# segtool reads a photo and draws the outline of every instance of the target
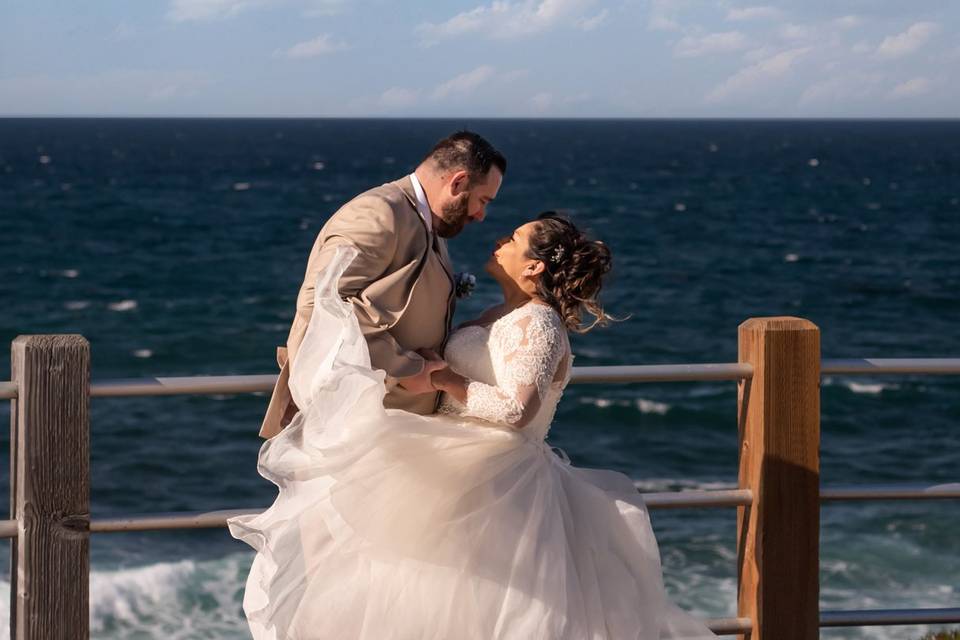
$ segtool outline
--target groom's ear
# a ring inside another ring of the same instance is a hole
[[[462,169],[457,171],[451,175],[450,187],[452,195],[456,196],[463,192],[468,190],[469,186],[469,173],[465,170]]]

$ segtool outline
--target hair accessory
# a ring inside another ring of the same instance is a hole
[[[551,263],[558,263],[563,257],[565,253],[565,247],[559,243],[555,248],[551,257]]]

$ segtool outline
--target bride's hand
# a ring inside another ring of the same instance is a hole
[[[436,391],[431,378],[432,374],[438,370],[447,368],[447,364],[438,355],[431,351],[427,350],[422,351],[432,353],[432,357],[428,356],[424,353],[419,354],[424,357],[424,366],[420,373],[407,377],[397,378],[397,382],[401,387],[414,394],[422,394],[431,393]]]
[[[462,403],[466,402],[466,391],[467,379],[454,371],[448,367],[435,371],[431,375],[431,382],[436,390],[444,392],[452,396]]]

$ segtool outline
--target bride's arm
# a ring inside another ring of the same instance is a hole
[[[499,385],[491,385],[468,379],[448,369],[432,374],[435,386],[452,396],[467,408],[463,414],[492,422],[510,425],[518,429],[526,426],[539,410],[542,397],[556,373],[565,351],[566,341],[562,339],[562,329],[547,320],[547,316],[527,314],[514,321],[506,330],[492,356],[499,359]]]

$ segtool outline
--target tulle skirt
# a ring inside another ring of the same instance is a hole
[[[663,590],[659,552],[644,503],[629,478],[617,472],[573,467],[540,440],[508,427],[445,415],[422,416],[383,408],[383,371],[372,370],[352,310],[336,297],[335,282],[352,255],[346,252],[318,285],[315,312],[299,355],[291,389],[301,410],[288,427],[261,447],[258,471],[280,488],[274,504],[261,514],[229,519],[229,532],[257,550],[246,585],[243,605],[255,640],[460,640],[704,639],[717,637],[703,624],[671,603]]]

